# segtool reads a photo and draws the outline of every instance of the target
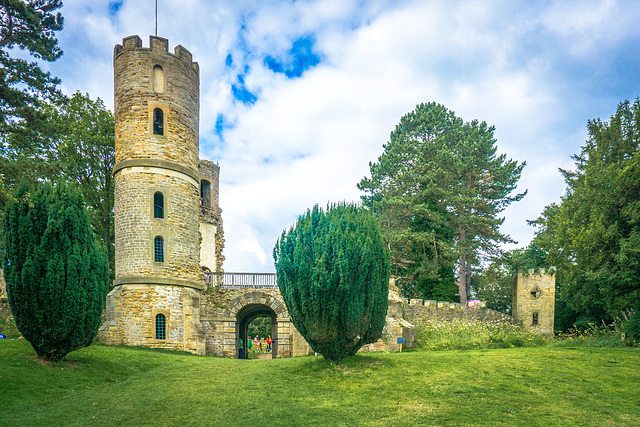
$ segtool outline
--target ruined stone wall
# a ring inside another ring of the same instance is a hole
[[[385,325],[382,332],[382,336],[377,342],[363,346],[359,351],[364,352],[387,351],[400,351],[404,348],[413,348],[417,346],[417,331],[415,326],[405,319],[405,303],[399,295],[400,291],[395,282],[395,278],[391,277],[389,285],[388,307]],[[404,338],[405,343],[398,343],[398,338]]]
[[[513,292],[513,310],[514,316],[519,320],[526,329],[539,331],[542,335],[554,335],[555,297],[555,268],[552,267],[548,270],[542,269],[538,270],[518,271],[517,278]]]

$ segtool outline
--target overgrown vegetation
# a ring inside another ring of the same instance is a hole
[[[537,333],[524,330],[521,326],[513,324],[507,321],[495,320],[481,320],[468,317],[444,320],[435,318],[427,319],[416,325],[417,329],[418,346],[422,349],[435,350],[489,349],[496,348],[529,347],[545,345],[549,341]]]

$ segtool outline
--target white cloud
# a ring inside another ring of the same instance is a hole
[[[635,2],[607,1],[532,2],[524,1],[356,1],[324,0],[256,2],[187,0],[179,2],[159,1],[159,35],[168,38],[171,50],[178,43],[190,50],[201,69],[201,154],[219,162],[221,169],[220,197],[225,229],[225,270],[272,271],[271,251],[280,233],[315,203],[359,200],[358,181],[368,173],[368,162],[376,160],[399,118],[420,103],[435,101],[443,104],[466,120],[479,119],[495,125],[499,151],[514,159],[527,162],[519,188],[530,190],[527,198],[507,209],[503,230],[525,245],[533,232],[524,221],[538,217],[544,206],[559,199],[565,188],[557,167],[572,167],[570,155],[578,152],[586,137],[586,119],[613,114],[616,100],[635,97],[636,84],[628,74],[618,75],[611,64],[622,55],[636,55],[629,46],[637,45],[639,9]],[[65,0],[66,27],[59,39],[67,54],[50,68],[62,77],[67,94],[78,89],[102,98],[112,106],[112,48],[126,36],[138,33],[146,46],[154,25],[152,4],[125,1],[117,15],[108,16],[109,1]],[[278,57],[287,53],[295,39],[312,34],[323,62],[294,80],[268,70],[263,62],[266,55]],[[252,106],[233,100],[231,87],[243,74],[246,88],[258,97]],[[615,93],[607,93],[592,71],[597,70],[617,84]],[[231,125],[219,139],[214,128],[219,114]],[[234,59],[231,68],[224,64],[228,54]]]

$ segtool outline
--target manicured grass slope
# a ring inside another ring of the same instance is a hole
[[[549,347],[432,352],[425,351],[388,354],[360,354],[336,367],[317,357],[243,361],[122,347],[95,346],[68,354],[67,362],[44,365],[39,363],[28,342],[1,340],[0,345],[0,425],[345,425],[405,425],[412,424],[455,425],[593,425],[614,426],[640,425],[640,350],[629,348],[561,348]]]

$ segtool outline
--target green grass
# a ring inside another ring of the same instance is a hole
[[[559,347],[533,347],[455,351],[423,351],[359,354],[337,367],[318,357],[268,360],[241,360],[194,356],[182,353],[97,345],[68,354],[66,362],[41,365],[27,341],[0,340],[0,425],[14,426],[157,425],[406,425],[501,425],[566,426],[583,425],[616,426],[640,425],[640,350],[631,348]]]

